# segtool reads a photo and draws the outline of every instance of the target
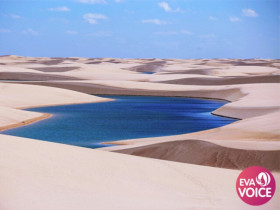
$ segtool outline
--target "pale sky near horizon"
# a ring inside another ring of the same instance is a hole
[[[280,0],[274,0],[0,0],[0,55],[8,55],[60,57],[104,57],[127,58],[264,58],[280,59]]]

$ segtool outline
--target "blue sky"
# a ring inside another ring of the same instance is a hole
[[[69,57],[69,56],[88,57],[144,58],[280,58],[280,0],[274,0],[153,0],[0,0],[0,55],[10,54],[28,56]]]

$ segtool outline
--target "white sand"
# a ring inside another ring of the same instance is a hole
[[[0,187],[0,203],[1,209],[17,210],[58,209],[129,209],[205,209],[254,209],[241,201],[238,197],[235,188],[235,180],[241,171],[199,166],[132,156],[59,144],[0,135],[0,142]],[[257,209],[277,209],[280,203],[278,190],[272,200],[267,204]],[[280,173],[274,173],[275,178],[279,181]],[[280,186],[278,181],[277,188]]]
[[[245,204],[239,199],[235,190],[235,182],[240,171],[193,165],[125,155],[99,150],[95,150],[4,135],[0,135],[0,209],[16,210],[21,209],[33,210],[42,209],[196,209],[256,209]],[[146,64],[152,61],[133,59],[127,60],[115,59],[118,63],[110,63],[112,59],[103,59],[89,60],[82,58],[75,60],[63,60],[58,64],[53,65],[44,63],[54,61],[48,58],[37,58],[37,63],[30,63],[34,58],[12,56],[0,57],[0,63],[6,63],[0,67],[0,72],[29,73],[46,73],[35,70],[30,70],[31,67],[63,67],[76,66],[80,69],[63,72],[51,72],[47,74],[70,76],[86,80],[70,81],[74,83],[87,83],[128,90],[151,91],[158,91],[159,95],[165,93],[171,96],[201,97],[225,99],[231,101],[213,113],[221,115],[244,119],[224,127],[196,133],[167,137],[151,138],[123,141],[119,143],[130,144],[102,149],[112,150],[177,140],[196,139],[212,142],[223,146],[242,149],[279,150],[280,88],[279,84],[272,83],[232,85],[228,84],[216,86],[159,84],[154,82],[183,78],[225,78],[229,76],[242,76],[275,75],[279,73],[279,69],[270,67],[236,66],[229,64],[232,60],[183,60],[175,59],[167,61],[166,65],[161,66],[154,75],[145,75],[134,72],[128,68]],[[50,105],[97,102],[106,101],[106,99],[63,89],[30,85],[0,83],[0,128],[17,124],[42,116],[41,114],[19,110],[17,108]],[[278,189],[273,199],[267,204],[257,209],[277,209],[280,205]],[[202,74],[186,74],[185,70],[203,69]],[[280,173],[274,173],[277,183],[277,188],[280,189]],[[100,61],[102,64],[86,64],[93,61]],[[271,61],[273,66],[277,66],[277,62]],[[246,62],[254,63],[259,61],[251,60]],[[165,74],[175,72],[169,76]],[[153,61],[162,61],[158,59]]]

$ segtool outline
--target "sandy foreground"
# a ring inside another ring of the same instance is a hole
[[[114,153],[46,142],[13,137],[1,136],[0,143],[1,152],[0,157],[1,170],[0,175],[0,209],[168,209],[255,209],[243,203],[238,197],[235,191],[235,181],[240,171],[173,162]],[[261,209],[276,209],[280,206],[279,189],[272,200]],[[276,179],[280,178],[280,173],[273,173]],[[280,186],[278,181],[277,189]]]
[[[280,172],[280,92],[279,75],[280,69],[279,60],[237,60],[221,59],[217,60],[139,59],[117,59],[55,58],[34,58],[14,56],[1,56],[0,62],[0,130],[32,123],[51,116],[22,110],[19,108],[51,105],[98,102],[109,100],[87,94],[113,94],[193,97],[223,99],[231,102],[216,110],[213,114],[241,119],[234,123],[220,128],[188,134],[164,137],[129,140],[113,142],[121,146],[108,147],[95,150],[4,135],[0,134],[0,209],[209,209],[253,209],[238,198],[235,188],[235,182],[240,170],[252,165],[264,166],[272,171],[276,179],[278,189],[270,202],[258,209],[277,209],[280,205],[279,192]]]

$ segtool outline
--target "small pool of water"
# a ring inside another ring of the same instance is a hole
[[[144,74],[154,74],[156,72],[141,72]]]
[[[26,109],[31,111],[47,113],[53,114],[53,117],[38,122],[33,124],[12,129],[0,133],[11,135],[61,143],[92,148],[102,147],[101,142],[138,138],[166,136],[194,132],[218,127],[226,125],[235,121],[234,119],[226,118],[212,115],[211,112],[225,104],[226,102],[221,101],[171,97],[123,96],[103,96],[116,100],[110,102],[70,105],[43,107]]]

